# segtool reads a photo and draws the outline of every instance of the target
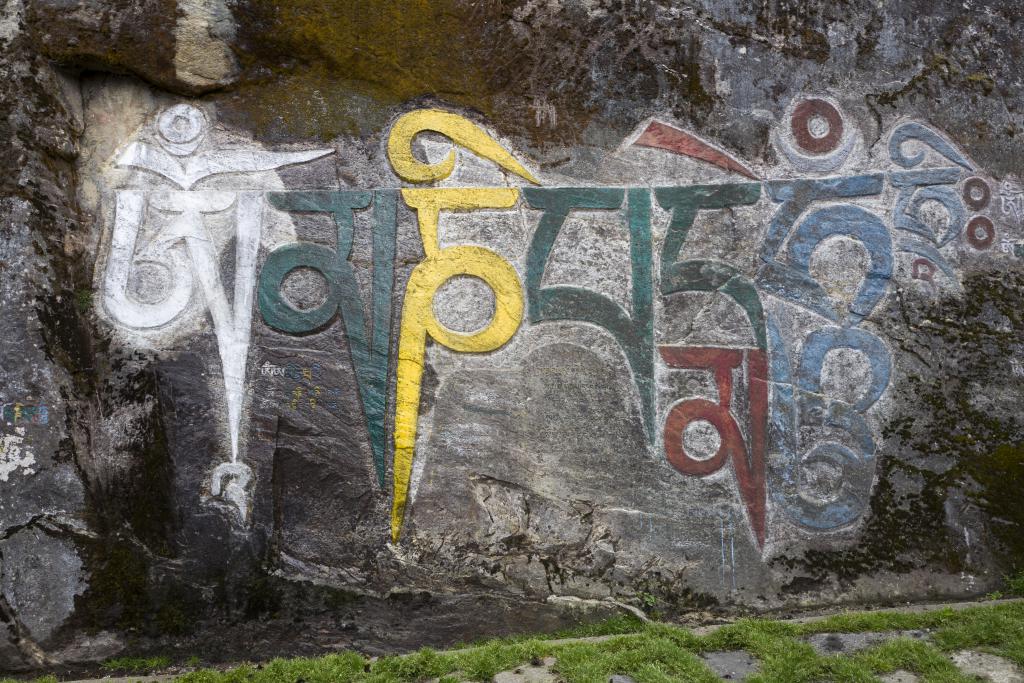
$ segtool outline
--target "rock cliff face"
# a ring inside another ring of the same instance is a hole
[[[693,609],[721,611],[981,595],[1024,567],[1022,476],[1024,186],[1022,182],[1024,28],[1017,3],[570,0],[391,2],[228,0],[6,0],[0,12],[0,319],[0,670],[81,664],[128,652],[196,653],[212,660],[349,647],[386,651],[564,625],[634,605],[671,619]]]

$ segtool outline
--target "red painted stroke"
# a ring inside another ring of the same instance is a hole
[[[936,271],[936,266],[929,260],[925,258],[918,258],[912,262],[912,278],[932,283],[934,279],[934,275]]]
[[[663,433],[666,458],[681,473],[692,476],[707,476],[721,469],[728,459],[732,461],[740,495],[759,546],[763,548],[766,531],[766,457],[768,406],[767,355],[763,349],[732,349],[712,347],[690,347],[660,346],[659,350],[668,367],[687,369],[703,369],[713,371],[720,401],[716,403],[703,399],[691,399],[674,404],[666,418]],[[710,458],[700,460],[686,454],[683,444],[684,430],[695,420],[706,420],[717,429],[720,439],[719,450]],[[750,441],[748,449],[739,426],[730,411],[733,372],[745,359],[747,367],[750,420],[749,431]]]
[[[657,121],[652,121],[641,135],[633,144],[653,148],[662,149],[708,162],[726,170],[735,172],[755,180],[759,179],[753,172],[738,160],[695,135]]]

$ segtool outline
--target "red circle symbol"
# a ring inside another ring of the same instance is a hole
[[[982,178],[976,177],[971,177],[964,184],[962,192],[962,196],[965,203],[972,211],[979,211],[983,209],[989,204],[991,196],[991,192],[988,184]]]
[[[681,473],[697,476],[704,476],[714,473],[722,467],[728,458],[733,457],[736,453],[745,454],[742,434],[735,420],[724,406],[702,399],[692,399],[677,404],[671,409],[666,419],[663,432],[666,456],[670,463]],[[686,453],[683,444],[683,436],[686,428],[691,422],[703,420],[712,424],[718,432],[720,439],[719,448],[712,457],[705,459],[695,459]]]
[[[815,98],[806,100],[800,103],[793,112],[791,120],[791,129],[796,142],[802,149],[815,154],[823,154],[834,150],[838,146],[843,134],[843,122],[839,111],[832,105],[824,100]],[[814,129],[826,124],[828,129],[823,131]]]
[[[989,249],[995,238],[995,229],[991,220],[984,216],[975,216],[968,224],[966,229],[967,241],[976,249],[980,250]]]

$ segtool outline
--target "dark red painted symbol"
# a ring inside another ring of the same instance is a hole
[[[917,258],[912,263],[911,275],[913,279],[925,281],[929,283],[933,283],[934,275],[936,271],[936,267],[931,261],[926,258]]]
[[[814,98],[803,101],[794,110],[791,120],[791,130],[798,145],[806,151],[816,154],[823,154],[834,150],[838,146],[843,134],[843,122],[839,111],[831,104],[823,100]],[[823,120],[827,125],[827,131],[820,133],[816,130],[812,130],[812,126],[817,119]]]
[[[756,180],[757,176],[746,166],[734,157],[693,134],[653,120],[633,144],[640,146],[662,149],[708,162],[726,170],[732,171]]]
[[[976,216],[969,221],[966,230],[967,240],[975,249],[982,250],[988,249],[992,244],[995,238],[995,229],[991,220],[984,216]]]
[[[982,178],[976,177],[972,177],[964,183],[962,194],[965,203],[972,211],[980,211],[990,203],[991,193],[989,186]]]
[[[733,349],[713,347],[690,347],[660,346],[659,351],[667,365],[674,368],[708,370],[713,371],[719,395],[718,404],[701,398],[680,401],[670,409],[663,430],[666,457],[676,470],[684,474],[695,476],[707,476],[721,469],[731,459],[740,494],[759,545],[764,545],[766,500],[765,467],[768,393],[766,352],[758,349]],[[704,419],[714,426],[721,438],[717,453],[706,459],[696,459],[687,454],[683,442],[684,432],[690,423]],[[749,433],[750,437],[749,450],[738,424],[730,411],[733,388],[733,372],[746,361],[750,422]]]

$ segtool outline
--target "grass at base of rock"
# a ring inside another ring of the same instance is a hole
[[[669,624],[645,624],[631,618],[619,618],[578,631],[574,635],[613,635],[600,642],[554,643],[549,636],[500,639],[464,650],[443,652],[426,648],[412,654],[372,660],[351,651],[314,658],[278,659],[262,665],[248,664],[225,671],[206,669],[182,675],[178,680],[187,683],[276,683],[280,681],[386,683],[439,679],[444,683],[469,680],[488,681],[496,674],[548,656],[556,657],[555,672],[569,683],[605,683],[612,674],[627,674],[640,683],[679,681],[710,682],[719,680],[699,657],[703,652],[744,650],[759,660],[761,670],[747,679],[751,683],[868,682],[895,670],[913,671],[923,681],[935,683],[967,683],[975,680],[960,672],[948,658],[951,652],[969,649],[997,654],[1024,667],[1024,601],[997,605],[983,605],[959,611],[948,609],[924,613],[874,612],[841,614],[811,623],[797,624],[761,619],[744,619],[702,636]],[[898,638],[850,655],[821,655],[802,639],[813,634],[916,630],[927,630],[931,640]],[[107,663],[126,670],[133,660],[123,659]]]
[[[489,681],[495,674],[547,656],[556,657],[555,672],[570,683],[606,682],[612,674],[627,674],[640,683],[677,681],[710,682],[719,680],[698,656],[703,652],[744,649],[760,661],[761,671],[747,679],[750,683],[791,683],[829,681],[854,683],[876,681],[879,675],[901,669],[917,673],[923,681],[938,683],[967,683],[973,680],[953,666],[946,653],[964,649],[988,650],[1024,666],[1024,603],[981,606],[960,611],[946,610],[920,614],[880,612],[842,614],[809,624],[794,624],[762,619],[741,620],[702,637],[668,624],[644,624],[628,618],[613,622],[622,635],[600,642],[555,644],[541,638],[497,640],[460,652],[442,652],[426,649],[403,657],[387,657],[372,661],[351,653],[311,659],[276,660],[262,667],[247,666],[224,672],[206,670],[184,675],[182,683],[222,683],[303,680],[309,683],[352,681],[371,683],[417,681],[454,675],[446,681],[464,680]],[[851,655],[820,655],[801,638],[817,633],[914,630],[930,630],[932,642],[900,638]],[[613,629],[607,624],[593,627],[588,634],[606,634]]]
[[[633,615],[621,614],[601,621],[586,623],[571,627],[541,634],[525,634],[509,636],[497,641],[508,644],[533,640],[555,640],[638,633],[644,630],[645,623]],[[492,638],[456,645],[450,649],[463,649],[488,645],[496,641]]]
[[[109,672],[124,672],[130,674],[143,674],[165,668],[171,665],[171,661],[169,657],[163,656],[156,656],[152,657],[124,657],[111,659],[103,662],[102,668]]]

